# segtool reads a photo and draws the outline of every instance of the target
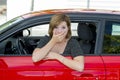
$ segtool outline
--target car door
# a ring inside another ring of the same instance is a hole
[[[105,76],[104,69],[103,62],[102,62],[100,57],[96,56],[85,56],[85,68],[83,72],[80,72],[72,70],[67,67],[59,62],[60,61],[52,60],[44,60],[34,64],[32,61],[31,56],[16,56],[18,57],[8,56],[10,57],[6,56],[8,57],[0,57],[1,60],[5,61],[5,64],[0,63],[1,67],[0,72],[2,72],[2,73],[1,77],[2,76],[1,80],[6,80],[10,79],[19,80],[33,80],[33,79],[37,80],[41,79],[42,80],[48,80],[46,79],[53,80],[57,80],[55,79],[59,80],[63,79],[63,80],[67,79],[72,80],[82,80],[80,79],[87,80],[94,80],[98,79],[99,80],[103,80],[105,79],[104,74]]]
[[[72,70],[67,67],[59,62],[60,61],[54,60],[43,60],[37,63],[33,63],[32,59],[31,58],[32,53],[30,54],[15,54],[13,55],[11,51],[10,53],[12,54],[8,54],[6,55],[4,54],[0,56],[0,66],[3,66],[1,67],[0,68],[0,73],[2,76],[2,80],[12,79],[17,80],[34,80],[32,79],[39,80],[57,80],[66,80],[64,79],[69,80],[67,79],[72,80],[96,80],[96,79],[100,80],[104,80],[105,78],[105,67],[103,63],[102,57],[98,55],[94,52],[90,54],[86,54],[85,57],[85,67],[83,72],[80,72]],[[48,24],[49,20],[48,22],[49,19],[42,19],[45,17],[39,18],[41,17],[36,17],[34,18],[30,18],[28,23],[26,19],[23,23],[17,25],[16,28],[11,29],[7,34],[6,32],[6,36],[13,32],[16,33],[20,30],[22,29],[29,28],[29,27],[38,25],[39,22],[39,25],[46,24]],[[31,38],[27,37],[30,41],[30,43],[31,45],[36,46],[37,44],[38,39],[40,36],[40,34],[45,34],[41,32],[44,30],[41,28],[40,28],[41,30],[39,35],[36,39],[33,35],[32,37],[33,34],[30,35],[32,36]],[[96,45],[98,45],[98,40],[100,39],[97,39],[99,37],[96,37],[96,40],[95,45],[94,43],[95,48],[94,51],[97,51],[97,49]],[[73,27],[73,33],[77,34],[77,25],[75,29]],[[96,36],[98,36],[99,36],[99,32],[98,31]],[[72,58],[69,56],[65,56],[70,59]],[[100,26],[96,25],[97,29],[99,29],[98,27]],[[71,20],[74,22],[75,19]],[[76,23],[79,22],[78,19]],[[35,42],[35,44],[33,43],[31,43],[31,42]],[[3,40],[4,44],[6,41],[4,42]],[[71,16],[73,17],[72,14]],[[10,34],[13,35],[15,34]],[[38,20],[36,19],[40,19]],[[33,31],[32,33],[34,33]],[[31,19],[33,20],[30,20]],[[89,23],[89,20],[88,21]],[[23,24],[25,25],[22,25]],[[24,36],[23,37],[24,39]],[[14,41],[13,42],[14,44]]]
[[[104,37],[103,42],[102,57],[104,61],[106,69],[106,79],[109,80],[120,80],[120,24],[119,20],[113,20],[115,21],[110,20],[106,20],[105,24]]]
[[[73,75],[68,72],[71,72],[71,70],[66,67],[59,62],[55,60],[44,60],[34,64],[31,58],[31,56],[18,56],[16,57],[11,56],[7,57],[1,57],[1,60],[5,61],[6,64],[4,65],[0,65],[3,66],[7,65],[6,68],[2,68],[3,72],[4,71],[1,76],[2,76],[2,80],[14,79],[15,80],[34,80],[32,79],[39,80],[45,80],[49,79],[50,80],[54,80],[58,79],[59,80],[64,79],[68,79],[72,80],[73,79]]]

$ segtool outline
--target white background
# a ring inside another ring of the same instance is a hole
[[[86,8],[99,9],[103,9],[116,10],[120,10],[120,0],[7,0],[7,20],[9,20],[15,17],[28,12],[33,11],[43,10],[50,9],[56,9],[71,8]],[[32,2],[32,1],[34,1],[33,5]]]

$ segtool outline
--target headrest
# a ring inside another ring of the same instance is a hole
[[[86,23],[79,23],[78,25],[77,32],[80,39],[85,40],[90,40],[90,42],[93,38],[93,36],[91,30]]]

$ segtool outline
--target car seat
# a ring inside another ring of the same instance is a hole
[[[91,23],[88,25],[92,32],[93,38],[91,42],[91,51],[89,52],[94,53],[95,46],[96,40],[96,25],[93,23]]]
[[[77,28],[77,32],[79,37],[79,42],[84,53],[86,54],[90,54],[91,52],[92,46],[91,42],[93,39],[93,35],[91,30],[89,26],[87,25],[89,24],[83,23],[79,23]]]

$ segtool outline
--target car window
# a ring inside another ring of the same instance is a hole
[[[120,54],[120,22],[111,21],[107,21],[105,25],[105,32],[104,36],[103,49],[103,53],[112,54]]]
[[[1,53],[1,54],[8,55],[21,55],[32,54],[33,51],[36,47],[42,37],[48,34],[48,32],[49,24],[38,24],[40,25],[35,25],[22,31],[16,33],[12,36],[6,40],[2,42],[0,47]],[[77,41],[78,39],[79,44],[80,44],[84,54],[94,54],[95,47],[96,41],[97,29],[96,25],[98,25],[94,22],[75,22],[71,24],[72,36],[72,38],[76,39]],[[6,49],[1,48],[3,47]],[[24,49],[24,50],[23,50],[22,48],[24,48]],[[21,47],[22,47],[21,49],[20,47]],[[25,54],[24,51],[25,50]]]
[[[49,24],[41,24],[43,25],[38,25],[31,28],[29,28],[30,32],[30,36],[41,36],[48,35]],[[72,36],[77,36],[77,29],[78,23],[71,23]],[[23,33],[24,36],[27,35],[26,30],[24,30]]]
[[[95,31],[97,31],[96,24],[97,23],[91,22],[73,22],[75,23],[71,23],[72,37],[73,38],[77,40],[78,40],[79,44],[80,42],[81,47],[83,50],[84,54],[94,54],[96,39],[97,32]],[[36,37],[34,36],[40,37],[44,37],[42,36],[48,35],[49,24],[41,24],[43,25],[38,25],[31,28],[29,28],[30,32],[30,37]],[[24,37],[26,34],[26,33],[24,30],[23,33]]]

